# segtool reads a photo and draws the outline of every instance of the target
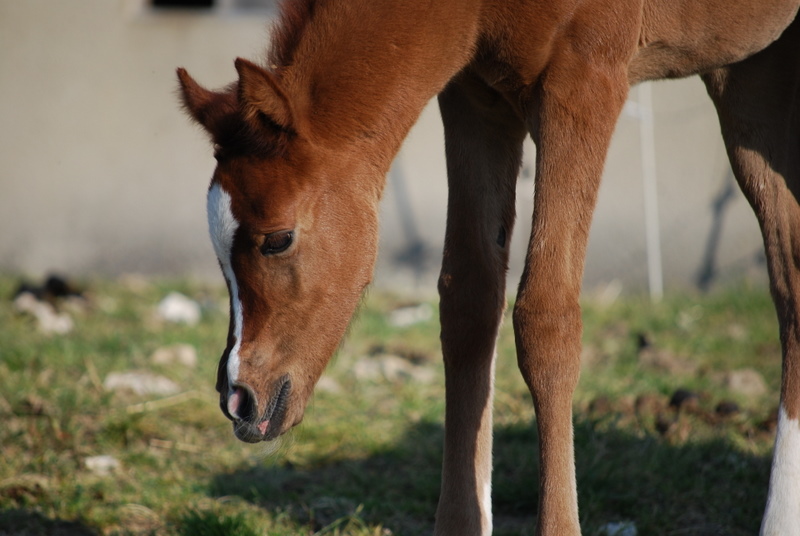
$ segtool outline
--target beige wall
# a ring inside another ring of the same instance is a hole
[[[173,273],[218,277],[206,234],[203,196],[214,163],[204,135],[181,114],[175,94],[174,68],[182,64],[202,83],[218,88],[234,78],[233,60],[237,55],[256,59],[262,54],[267,35],[266,15],[155,13],[143,6],[144,0],[0,0],[0,207],[0,270],[38,274],[52,269],[75,275],[130,272]],[[664,83],[654,88],[658,171],[665,273],[668,286],[689,286],[699,268],[712,224],[711,202],[724,185],[728,171],[714,113],[698,80]],[[434,282],[443,233],[446,190],[441,127],[434,104],[428,107],[397,160],[402,178],[390,182],[384,202],[383,235],[377,282],[398,286]],[[628,289],[646,286],[638,121],[627,114],[621,118],[608,164],[590,244],[586,286],[592,289],[619,277]],[[757,225],[738,190],[724,216],[719,251],[721,276],[763,278]],[[409,246],[400,215],[409,217],[430,254],[421,276],[395,262],[396,253]],[[513,240],[521,251],[530,216],[532,180],[520,180],[519,225]],[[410,200],[410,210],[399,209],[403,191]],[[519,253],[512,273],[519,273]],[[534,153],[529,149],[527,169]]]
[[[180,112],[175,91],[175,67],[185,64],[200,80],[212,86],[223,86],[234,77],[233,60],[237,54],[259,56],[265,41],[266,27],[261,17],[154,14],[135,1],[89,0],[0,0],[0,148],[3,164],[0,204],[0,261],[4,269],[34,271],[57,269],[69,272],[176,271],[205,274],[216,270],[205,234],[204,194],[214,162],[204,137]]]

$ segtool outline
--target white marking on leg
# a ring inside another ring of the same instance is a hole
[[[483,512],[482,528],[485,534],[491,534],[493,527],[492,490],[493,448],[490,455],[487,480],[483,483],[482,494],[480,499]],[[486,425],[493,435],[493,408],[494,390],[496,375],[496,370],[497,354],[495,341],[495,349],[493,352],[490,370],[490,376],[489,393],[486,410],[488,412]],[[489,439],[493,445],[493,436]]]
[[[238,376],[240,359],[239,350],[241,345],[243,318],[243,312],[236,280],[231,261],[231,252],[235,233],[240,225],[234,216],[231,207],[231,197],[220,185],[215,183],[209,190],[207,198],[207,212],[210,238],[215,251],[230,289],[235,343],[229,354],[227,365],[227,372],[230,386],[235,382]]]
[[[796,419],[790,419],[782,405],[779,411],[777,432],[772,464],[767,505],[760,532],[760,536],[783,536],[800,532],[800,422]]]
[[[485,516],[484,523],[489,534],[491,535],[493,523],[492,502],[491,498],[492,490],[492,483],[491,480],[484,483],[482,497],[481,499],[483,511]]]

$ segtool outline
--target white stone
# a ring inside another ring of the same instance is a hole
[[[126,372],[116,372],[108,374],[103,383],[103,387],[109,391],[130,391],[138,395],[158,395],[163,396],[175,394],[180,390],[178,385],[168,378],[145,371],[128,371]]]
[[[435,379],[435,373],[431,368],[414,364],[403,358],[392,354],[384,354],[362,358],[355,363],[352,370],[358,380],[370,380],[385,379],[390,382],[413,381],[425,384],[430,383]]]
[[[36,318],[38,329],[45,334],[66,334],[73,330],[74,324],[71,317],[65,313],[58,313],[50,303],[38,300],[32,293],[26,292],[22,292],[14,301],[14,305],[17,311],[30,314]]]
[[[199,322],[201,315],[201,310],[198,303],[182,294],[177,292],[171,292],[159,303],[157,312],[159,317],[167,321],[177,323],[183,323],[189,325],[194,325]]]
[[[100,455],[96,456],[91,456],[84,459],[84,466],[93,473],[99,476],[106,476],[120,469],[121,465],[119,460],[109,455]]]
[[[323,375],[319,380],[316,385],[315,390],[319,392],[325,392],[331,394],[340,394],[344,392],[344,390],[340,384],[334,379],[327,375]]]
[[[751,368],[744,368],[725,373],[723,382],[726,387],[736,393],[749,397],[758,397],[767,393],[768,389],[765,381],[760,373]]]
[[[637,536],[637,529],[635,523],[631,521],[621,521],[617,522],[613,522],[603,525],[600,529],[599,534],[603,536]]]
[[[406,327],[429,320],[433,317],[433,311],[430,304],[424,303],[418,305],[402,307],[394,310],[390,312],[388,320],[390,325],[394,327]]]
[[[177,364],[182,365],[188,368],[195,368],[197,364],[197,352],[193,345],[187,344],[179,343],[172,345],[159,348],[151,355],[150,359],[153,364],[162,365],[168,365]]]

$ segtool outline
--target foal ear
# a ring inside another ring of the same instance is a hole
[[[290,102],[275,76],[270,72],[249,61],[238,57],[235,61],[235,66],[239,75],[239,98],[246,113],[252,117],[261,114],[265,115],[267,120],[284,131],[295,131],[295,119]]]
[[[213,134],[220,116],[230,112],[230,105],[225,102],[225,95],[208,90],[199,85],[184,68],[177,68],[180,93],[185,109],[192,118]]]

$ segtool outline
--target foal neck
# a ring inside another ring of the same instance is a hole
[[[333,146],[349,145],[366,146],[380,158],[382,167],[388,168],[402,141],[424,107],[469,60],[474,51],[478,30],[478,0],[458,0],[427,2],[408,0],[381,2],[370,0],[325,1],[313,3],[308,0],[295,0],[287,5],[276,33],[271,62],[296,107],[301,110],[315,135]]]

